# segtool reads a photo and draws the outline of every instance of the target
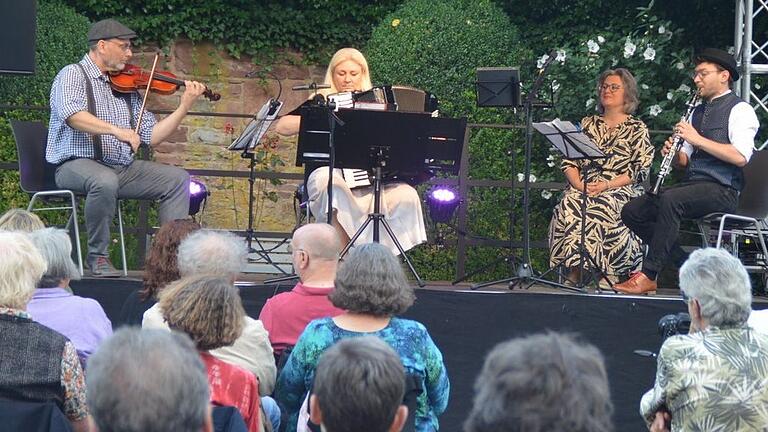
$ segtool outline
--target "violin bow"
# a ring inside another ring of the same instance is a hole
[[[139,113],[138,120],[136,126],[135,133],[138,134],[139,132],[146,104],[147,98],[151,91],[151,84],[153,80],[159,56],[156,52],[154,59],[152,68],[150,74],[145,93]]]

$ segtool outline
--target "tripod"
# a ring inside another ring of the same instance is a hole
[[[392,241],[400,253],[412,274],[413,274],[419,286],[424,287],[424,283],[416,271],[413,265],[387,221],[381,210],[382,167],[386,164],[387,157],[383,148],[376,149],[373,181],[374,201],[374,208],[373,213],[370,213],[365,221],[352,237],[340,254],[342,259],[348,251],[369,225],[372,223],[373,235],[373,242],[380,243],[380,224],[383,226]]]

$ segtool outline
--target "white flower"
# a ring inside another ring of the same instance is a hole
[[[658,116],[662,111],[661,107],[657,104],[652,106],[649,109],[649,114],[654,117]]]
[[[659,25],[658,32],[660,34],[664,34],[666,31],[665,27],[662,24],[660,27]]]
[[[729,46],[727,50],[728,53],[732,55],[736,54],[735,53],[735,47],[733,46]]]
[[[597,39],[600,44],[601,42],[601,44],[605,42],[605,38],[603,37],[604,36],[598,35]]]
[[[675,65],[675,67],[679,70],[680,70],[684,69],[685,65],[681,62],[677,62]]]
[[[596,101],[592,98],[591,98],[587,100],[585,105],[586,105],[587,109],[588,108],[594,104],[595,102]]]
[[[555,162],[549,162],[548,161],[547,166],[551,168],[555,166]]]
[[[635,52],[637,47],[636,46],[628,37],[627,39],[624,46],[624,58],[630,58]]]
[[[529,182],[536,182],[537,180],[536,176],[534,174],[530,174],[529,178]]]
[[[546,159],[546,160],[550,161],[554,161],[555,160],[555,156],[553,154],[549,154]]]
[[[550,190],[544,189],[541,193],[541,197],[548,200],[552,197],[552,194]]]
[[[555,60],[561,63],[564,63],[566,59],[566,51],[561,49],[556,51],[556,56]]]
[[[646,84],[641,84],[641,88],[644,90],[648,90],[649,88],[650,87]]]
[[[549,58],[549,55],[547,54],[543,54],[537,61],[537,67],[538,69],[542,69]]]
[[[688,85],[684,84],[682,84],[678,87],[677,91],[685,93],[689,93],[691,90],[691,89]]]
[[[672,100],[673,98],[673,94],[670,90],[666,95],[667,100]]]
[[[523,173],[518,173],[517,176],[517,182],[523,182],[525,178]]]
[[[596,53],[600,50],[600,46],[593,40],[591,39],[587,41],[587,46],[590,53]]]
[[[553,92],[557,92],[560,88],[561,87],[560,83],[555,80],[553,80],[551,86]]]
[[[762,89],[761,88],[761,87],[759,83],[755,83],[754,86],[756,90]]]
[[[648,46],[643,53],[644,58],[649,61],[653,61],[654,60],[656,55],[656,51],[650,46]]]

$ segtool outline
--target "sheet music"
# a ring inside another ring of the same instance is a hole
[[[352,189],[362,187],[366,187],[371,185],[369,175],[366,170],[358,169],[342,169],[342,173],[345,181],[349,188]]]
[[[557,118],[549,122],[534,122],[533,127],[550,141],[554,147],[558,149],[565,157],[570,159],[591,158],[601,158],[606,156],[588,136],[584,134],[578,126],[571,122],[567,121],[562,121]]]
[[[284,102],[270,98],[261,108],[252,121],[246,127],[242,134],[236,139],[232,143],[228,148],[230,150],[238,150],[253,149],[258,143],[267,131],[271,125],[277,118]]]

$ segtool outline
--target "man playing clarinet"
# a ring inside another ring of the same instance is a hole
[[[739,193],[744,185],[742,167],[746,165],[752,155],[754,140],[759,124],[753,108],[732,92],[733,82],[739,79],[736,61],[729,53],[718,49],[706,48],[696,56],[693,80],[703,101],[694,111],[690,123],[682,121],[675,125],[674,134],[685,140],[673,163],[687,172],[682,182],[666,189],[657,196],[645,195],[634,199],[625,205],[621,214],[624,224],[641,238],[649,248],[641,269],[625,282],[615,285],[615,290],[628,294],[647,294],[656,292],[656,279],[666,262],[672,262],[680,266],[687,256],[678,243],[679,224],[682,218],[698,218],[713,212],[731,212],[737,208]],[[674,136],[665,142],[662,154],[668,153],[672,147]]]

